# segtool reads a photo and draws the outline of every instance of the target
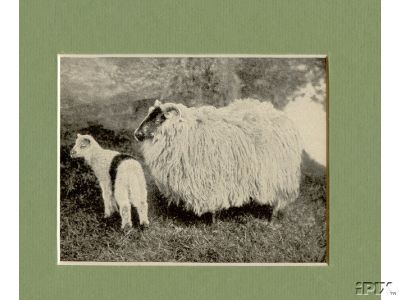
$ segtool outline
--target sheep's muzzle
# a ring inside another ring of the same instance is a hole
[[[135,139],[140,142],[142,142],[145,138],[145,134],[141,131],[137,129],[134,134]]]

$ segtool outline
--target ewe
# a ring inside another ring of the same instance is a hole
[[[78,134],[76,141],[71,153],[71,158],[83,157],[88,165],[92,168],[100,184],[104,203],[105,217],[109,217],[113,212],[119,210],[120,215],[122,220],[121,225],[122,230],[126,226],[132,227],[131,214],[131,205],[137,208],[141,227],[147,227],[149,223],[147,215],[148,211],[146,181],[144,175],[141,165],[134,159],[130,156],[115,151],[104,149],[98,144],[92,136]]]
[[[208,106],[197,108],[189,108],[181,104],[169,103],[162,104],[158,101],[149,109],[149,113],[135,132],[136,139],[142,142],[141,146],[145,161],[149,168],[160,191],[167,197],[169,202],[182,203],[186,209],[191,210],[199,216],[208,212],[213,214],[217,211],[231,207],[239,207],[251,201],[272,206],[275,214],[297,198],[299,191],[301,158],[302,148],[299,135],[293,124],[282,112],[277,110],[269,103],[248,99],[235,101],[226,107],[218,108]]]

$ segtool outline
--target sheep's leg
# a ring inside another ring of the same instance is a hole
[[[205,214],[207,223],[211,224],[215,224],[216,222],[216,216],[215,212],[209,212]]]
[[[277,219],[280,220],[283,218],[284,214],[282,209],[274,207],[276,208],[273,209],[272,216],[272,217]]]
[[[114,209],[112,205],[112,194],[111,189],[110,189],[108,184],[101,181],[100,186],[102,190],[102,194],[104,205],[104,217],[106,218],[110,217]]]

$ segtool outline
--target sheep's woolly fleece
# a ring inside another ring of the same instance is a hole
[[[168,103],[162,104],[155,102],[164,111],[172,106],[179,109],[180,115],[165,121],[157,130],[152,140],[146,140],[142,145],[143,155],[159,189],[169,201],[183,204],[186,209],[194,211],[198,216],[208,212],[214,212],[231,207],[239,207],[252,200],[261,204],[270,204],[278,211],[297,198],[299,190],[301,156],[302,148],[299,135],[293,124],[284,113],[273,108],[270,103],[250,99],[236,100],[227,107],[219,108],[208,106],[197,108],[189,108],[181,104]]]

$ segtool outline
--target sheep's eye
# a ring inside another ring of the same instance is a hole
[[[155,123],[159,125],[160,124],[164,122],[166,118],[165,117],[163,114],[161,117],[160,117],[155,120]]]
[[[80,146],[81,149],[88,147],[86,146],[88,145],[84,143],[83,142]]]

